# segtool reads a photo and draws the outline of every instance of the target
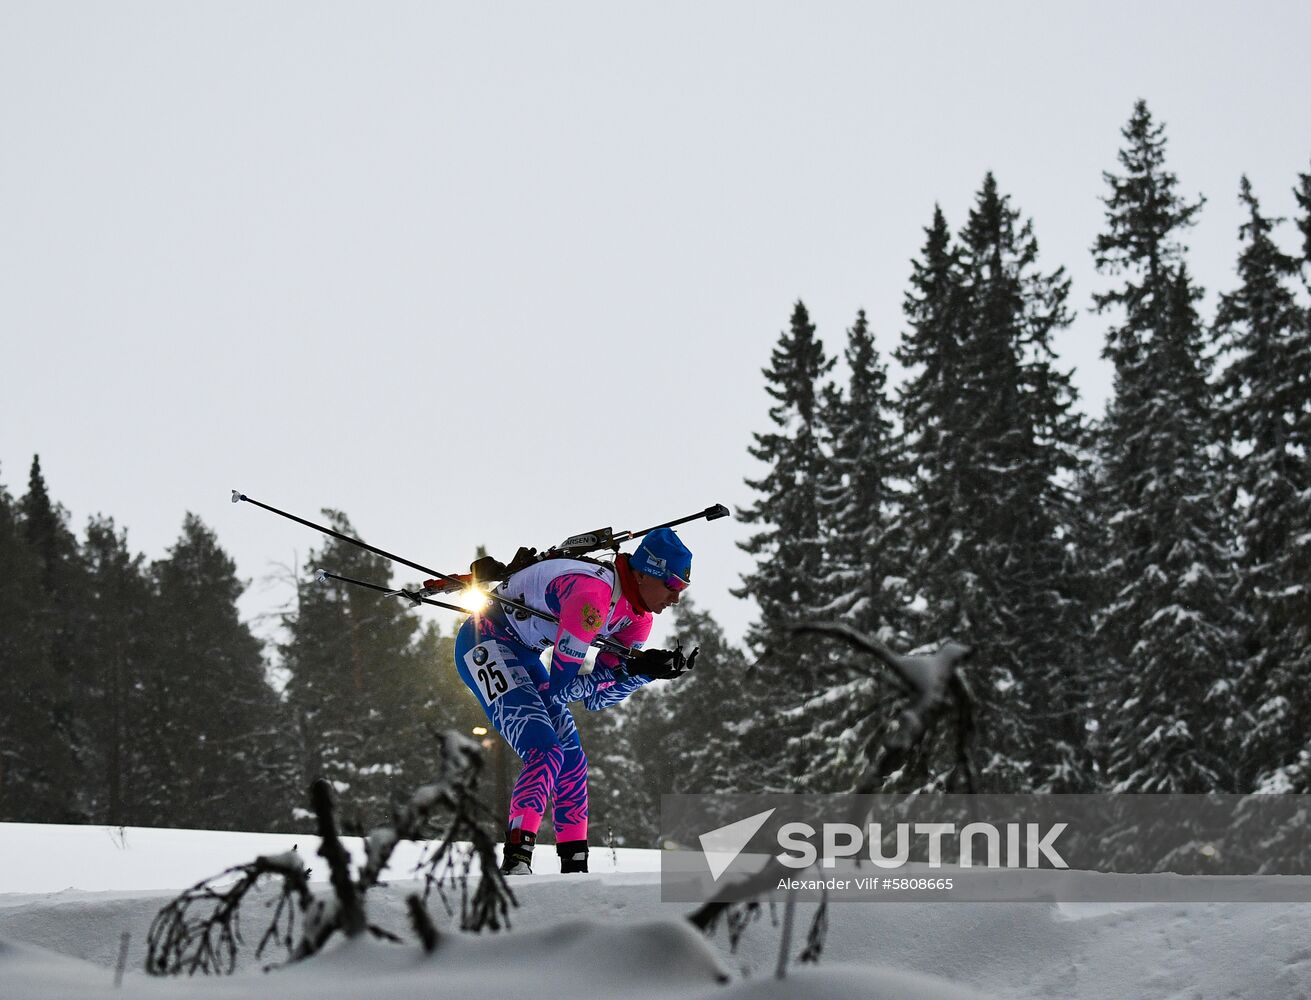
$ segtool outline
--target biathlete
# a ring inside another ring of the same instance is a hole
[[[588,812],[587,761],[568,705],[579,700],[591,712],[615,705],[652,680],[674,678],[691,668],[697,652],[685,658],[680,650],[642,650],[656,615],[675,605],[690,582],[691,553],[671,528],[659,528],[647,534],[632,555],[618,554],[613,565],[578,559],[547,558],[513,574],[493,592],[557,617],[558,625],[494,603],[487,612],[470,617],[457,632],[454,661],[462,679],[475,695],[491,723],[524,762],[512,792],[501,871],[505,874],[531,874],[532,851],[546,810],[553,803],[553,824],[562,873],[588,871]],[[587,675],[579,673],[592,642],[600,636],[629,648],[629,656],[603,650]],[[540,659],[547,647],[554,647],[548,667]]]

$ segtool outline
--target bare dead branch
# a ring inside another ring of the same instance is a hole
[[[297,910],[303,911],[311,899],[306,870],[297,850],[281,855],[257,858],[254,862],[234,867],[195,884],[162,909],[153,920],[147,938],[147,971],[156,975],[231,973],[235,967],[238,950],[243,941],[240,926],[240,906],[249,893],[266,874],[282,877],[282,890],[269,926],[260,939],[257,957],[270,942],[283,943],[291,954]],[[222,884],[233,875],[239,876],[233,883]]]
[[[808,931],[805,947],[798,957],[798,961],[803,964],[817,964],[825,947],[828,928],[828,893],[825,889]]]
[[[351,876],[349,853],[340,840],[336,825],[330,785],[323,777],[315,780],[310,789],[311,803],[317,818],[318,834],[321,840],[318,852],[329,863],[330,881],[338,901],[337,924],[348,938],[358,937],[364,930],[366,923],[360,892]]]
[[[407,897],[406,902],[412,928],[421,942],[426,953],[432,953],[436,949],[439,939],[439,934],[421,897],[417,894],[412,894]]]
[[[258,958],[270,944],[284,946],[292,962],[318,953],[335,932],[351,937],[366,933],[396,943],[401,939],[368,921],[364,902],[367,891],[377,885],[400,840],[429,840],[429,828],[440,818],[444,826],[435,849],[421,868],[426,867],[424,891],[407,899],[412,926],[427,951],[435,949],[440,936],[423,906],[434,888],[452,912],[445,893],[458,883],[461,901],[461,929],[476,931],[509,927],[509,909],[518,904],[496,865],[496,842],[488,831],[497,825],[477,796],[477,781],[482,769],[481,746],[453,731],[441,736],[441,771],[435,781],[418,789],[406,805],[396,810],[391,824],[372,829],[365,841],[366,858],[356,875],[338,832],[331,786],[320,778],[309,789],[321,840],[318,853],[328,862],[332,898],[317,898],[309,891],[307,870],[295,851],[231,868],[190,888],[158,913],[150,930],[147,970],[158,975],[201,972],[231,973],[241,944],[240,905],[264,875],[280,875],[284,882],[270,922],[254,952]],[[468,879],[475,859],[482,873],[471,894]],[[465,840],[473,845],[469,852],[457,850]]]

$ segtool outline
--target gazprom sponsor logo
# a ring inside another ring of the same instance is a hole
[[[580,660],[585,659],[588,651],[589,645],[571,634],[566,632],[557,644],[557,648],[561,654],[570,658]]]

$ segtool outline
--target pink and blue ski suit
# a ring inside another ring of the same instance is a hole
[[[515,573],[496,588],[496,593],[559,618],[559,625],[495,604],[488,612],[468,618],[456,636],[455,657],[458,673],[477,698],[493,727],[504,737],[524,762],[511,797],[508,828],[535,835],[552,800],[556,842],[586,841],[588,817],[587,762],[568,703],[578,700],[592,712],[616,704],[650,680],[644,676],[625,673],[620,656],[610,652],[599,653],[590,673],[579,675],[592,640],[605,636],[636,651],[651,633],[653,615],[636,607],[624,593],[616,567],[578,560],[548,559]],[[542,664],[541,653],[553,645],[549,667]]]

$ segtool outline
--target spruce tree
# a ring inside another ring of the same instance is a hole
[[[901,473],[886,371],[863,309],[850,329],[844,356],[849,371],[845,393],[833,385],[825,395],[823,422],[827,459],[821,471],[819,498],[825,524],[825,569],[822,578],[833,598],[816,612],[827,618],[840,619],[865,632],[899,632],[900,605],[903,598],[900,575],[905,569],[890,532],[900,512],[894,481]]]
[[[1094,298],[1099,311],[1114,311],[1120,320],[1108,330],[1105,354],[1115,365],[1115,389],[1101,433],[1101,515],[1106,528],[1101,587],[1110,600],[1095,622],[1108,710],[1108,776],[1116,790],[1146,792],[1205,792],[1233,788],[1232,691],[1236,678],[1232,564],[1234,555],[1226,534],[1212,415],[1215,399],[1209,379],[1206,334],[1194,307],[1200,293],[1187,273],[1181,236],[1202,206],[1179,197],[1176,177],[1165,168],[1165,134],[1140,100],[1123,134],[1119,173],[1107,173],[1106,230],[1097,239],[1093,250],[1098,271],[1118,277],[1118,285]]]
[[[1272,236],[1279,220],[1264,217],[1247,177],[1241,178],[1240,197],[1248,217],[1240,229],[1239,287],[1222,297],[1216,323],[1231,359],[1221,382],[1224,399],[1221,422],[1233,456],[1230,479],[1243,492],[1239,528],[1241,589],[1251,621],[1244,649],[1245,671],[1240,692],[1250,720],[1244,727],[1242,789],[1256,788],[1307,791],[1311,786],[1306,734],[1311,731],[1311,568],[1311,539],[1304,538],[1311,520],[1311,328],[1290,287],[1300,271],[1300,260],[1281,251]]]
[[[960,403],[967,375],[963,364],[966,314],[959,248],[954,245],[946,217],[936,205],[931,224],[925,231],[925,241],[919,256],[912,263],[911,286],[904,298],[902,309],[908,323],[894,357],[909,372],[898,393],[898,409],[904,438],[903,451],[908,488],[907,503],[908,546],[914,553],[916,573],[922,577],[950,561],[960,535],[960,514],[964,505],[956,472],[962,466],[957,453],[967,439],[970,415]],[[926,634],[938,627],[937,619],[948,617],[940,606],[932,610],[922,593],[909,609],[916,617],[915,627]]]
[[[1069,487],[1081,468],[1080,444],[1083,432],[1069,373],[1057,369],[1051,337],[1072,322],[1067,305],[1070,284],[1062,267],[1045,274],[1038,269],[1039,249],[1031,221],[1024,221],[988,173],[961,235],[963,288],[969,320],[963,351],[966,370],[960,405],[973,415],[960,472],[968,519],[960,552],[966,564],[965,607],[984,651],[973,671],[982,675],[975,687],[982,706],[980,729],[1019,765],[1012,779],[991,762],[1006,787],[1032,787],[1041,791],[1079,791],[1088,787],[1090,766],[1084,754],[1086,697],[1083,680],[1088,661],[1086,611],[1080,602],[1082,569],[1067,548],[1075,515]],[[999,731],[1003,718],[1014,734],[1009,739]],[[988,708],[994,708],[997,726],[988,728]]]
[[[776,403],[768,411],[773,430],[756,434],[749,454],[767,467],[763,477],[746,482],[759,495],[752,505],[738,513],[740,518],[759,529],[741,547],[756,559],[755,569],[745,575],[736,596],[753,598],[760,609],[759,619],[748,628],[747,641],[755,650],[768,652],[738,702],[744,758],[751,763],[740,774],[741,790],[792,788],[794,777],[783,750],[798,726],[784,717],[778,696],[782,690],[803,698],[820,687],[816,657],[806,644],[790,642],[788,624],[812,616],[829,601],[823,585],[824,531],[819,494],[825,459],[821,449],[821,379],[832,368],[803,302],[796,302],[789,325],[771,354],[771,366],[764,370],[767,392]]]
[[[728,793],[738,791],[742,774],[759,763],[743,752],[741,733],[744,719],[732,710],[758,682],[754,672],[748,672],[748,656],[729,642],[714,617],[691,598],[683,597],[674,611],[674,639],[688,652],[699,647],[696,669],[670,685],[667,697],[669,720],[669,767],[664,792],[679,794]]]
[[[113,825],[146,824],[167,818],[142,812],[138,800],[153,784],[169,778],[141,753],[150,740],[142,710],[144,693],[154,674],[159,654],[155,644],[157,618],[152,587],[142,555],[130,553],[125,532],[118,530],[111,519],[96,517],[89,522],[82,550],[87,574],[84,626],[78,673],[83,714],[91,739],[91,767],[87,776],[87,812],[96,822]],[[185,783],[176,777],[168,783],[176,787]]]
[[[453,629],[448,632],[443,630],[441,621],[430,619],[423,624],[418,635],[415,652],[417,667],[412,690],[422,701],[421,714],[425,725],[433,732],[445,732],[448,728],[469,736],[475,727],[486,727],[488,723],[478,700],[460,678],[454,664],[454,638],[462,619],[456,621]]]
[[[1306,174],[1299,174],[1299,184],[1294,190],[1295,199],[1302,213],[1298,218],[1297,225],[1303,237],[1302,247],[1304,264],[1311,265],[1311,171]]]
[[[47,736],[43,698],[45,669],[38,612],[45,598],[40,589],[40,566],[35,552],[30,548],[25,537],[19,507],[7,489],[0,485],[0,567],[0,623],[0,673],[5,679],[5,696],[0,698],[0,822],[31,822],[55,817],[57,806],[50,803],[52,792],[42,756]]]
[[[823,377],[832,368],[803,302],[796,302],[788,331],[783,333],[771,356],[771,366],[763,371],[767,381],[766,392],[777,402],[769,411],[772,431],[753,434],[756,444],[748,449],[752,457],[767,466],[764,477],[746,483],[760,495],[751,506],[738,512],[738,518],[761,529],[740,546],[758,560],[755,570],[743,577],[743,585],[735,594],[753,599],[760,608],[760,618],[748,631],[748,641],[753,645],[766,645],[778,638],[783,627],[820,607],[824,547],[820,512],[819,487],[826,460],[821,451],[820,407]]]
[[[825,388],[822,424],[827,461],[822,469],[819,496],[825,530],[825,568],[822,578],[829,600],[815,612],[818,618],[843,621],[905,649],[907,589],[905,549],[899,496],[894,485],[902,473],[885,368],[863,309],[849,331],[844,357],[848,371],[845,391],[832,384]],[[834,662],[826,664],[824,682],[802,702],[790,705],[790,712],[801,724],[789,750],[804,787],[823,793],[848,790],[865,766],[864,750],[870,722],[885,721],[890,697],[885,678],[861,674],[852,677],[841,663],[841,654],[834,649]]]
[[[276,697],[268,681],[261,643],[240,619],[237,602],[245,586],[237,577],[235,564],[201,520],[188,512],[179,539],[150,569],[155,589],[153,639],[157,658],[143,707],[154,748],[151,764],[160,779],[147,809],[167,825],[220,829],[262,829],[277,821],[276,806],[284,791],[279,786],[286,736],[279,722]]]
[[[318,583],[315,578],[319,566],[348,577],[386,583],[392,574],[388,560],[331,538],[321,551],[311,553],[298,594],[297,610],[284,621],[290,638],[280,649],[289,680],[284,694],[296,724],[299,784],[303,789],[320,776],[332,782],[348,805],[342,819],[344,827],[361,832],[387,817],[394,802],[430,777],[435,753],[435,725],[441,718],[429,696],[435,677],[447,675],[452,667],[425,655],[417,618],[401,600],[339,583]],[[344,514],[326,510],[327,523],[340,532],[357,535]]]
[[[903,536],[909,601],[905,606],[907,640],[912,647],[945,641],[959,631],[958,599],[951,582],[968,527],[963,516],[965,506],[961,476],[973,416],[961,402],[969,374],[964,346],[968,337],[968,314],[961,254],[940,206],[936,205],[920,253],[912,262],[911,284],[902,301],[906,325],[894,356],[908,373],[897,394],[897,410],[902,430],[901,452],[906,488],[901,518],[894,528]],[[857,765],[870,760],[897,708],[894,692],[878,672],[847,680],[852,696],[884,708],[841,736],[845,754]],[[954,760],[920,755],[896,789],[942,787],[949,778]]]
[[[85,577],[76,538],[68,526],[68,512],[50,498],[38,456],[33,458],[27,492],[18,504],[25,552],[35,571],[34,598],[24,630],[27,634],[23,689],[17,694],[20,699],[17,764],[26,789],[24,810],[30,822],[80,822],[88,818],[78,790],[87,761],[86,732],[78,713],[77,657]]]
[[[905,305],[908,328],[897,358],[912,371],[900,396],[909,482],[905,518],[919,613],[914,621],[923,642],[954,637],[979,647],[982,653],[968,669],[979,701],[978,729],[987,746],[980,771],[982,786],[995,790],[1075,790],[1087,783],[1088,762],[1082,758],[1084,697],[1080,677],[1078,570],[1067,549],[1073,511],[1068,485],[1078,472],[1080,427],[1068,374],[1056,369],[1050,337],[1070,322],[1064,269],[1041,273],[1034,233],[988,173],[955,245],[940,210],[936,209]],[[908,778],[931,788],[944,782],[954,759],[923,760],[924,772]]]

